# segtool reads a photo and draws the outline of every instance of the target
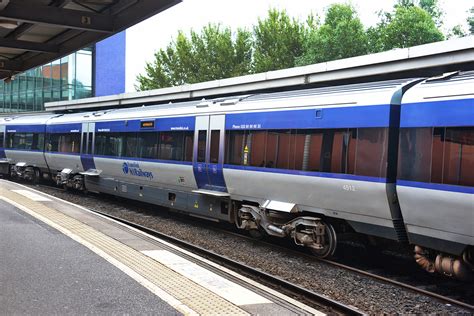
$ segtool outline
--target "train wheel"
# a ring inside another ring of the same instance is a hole
[[[334,228],[331,224],[327,223],[324,223],[325,227],[325,243],[322,248],[318,249],[316,248],[310,247],[310,249],[313,255],[319,258],[327,258],[333,256],[336,250],[337,242],[337,236]]]

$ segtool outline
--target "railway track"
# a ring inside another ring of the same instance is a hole
[[[436,299],[444,304],[461,307],[474,314],[474,306],[470,301],[466,301],[449,297],[433,290],[426,290],[437,286],[426,282],[419,285],[414,285],[413,282],[403,281],[399,280],[410,276],[408,275],[387,277],[379,269],[372,267],[360,268],[349,265],[343,262],[323,259],[318,259],[302,251],[296,250],[286,246],[278,245],[262,240],[257,240],[241,233],[229,231],[218,227],[210,227],[206,224],[206,228],[230,235],[255,243],[265,244],[284,253],[307,258],[307,259],[320,261],[332,266],[336,267],[380,281]],[[214,260],[221,262],[230,267],[243,271],[247,270],[246,274],[254,276],[260,274],[262,279],[273,277],[267,273],[253,269],[234,260],[226,258],[185,241],[180,240],[174,237],[158,232],[154,230],[118,217],[96,210],[91,210],[103,215],[145,231],[160,238],[179,244],[183,247]],[[292,284],[282,279],[274,278],[274,280],[268,282],[278,287],[282,288],[288,285],[288,292],[301,297],[309,297],[309,303],[317,304],[318,300],[318,294],[294,284]],[[154,214],[152,211],[147,209],[148,205],[143,205],[144,211],[140,215],[146,217]],[[55,187],[47,186],[48,189],[63,190]],[[446,281],[450,285],[453,281]],[[444,281],[440,281],[442,287]],[[450,292],[449,288],[445,291]],[[424,273],[422,270],[418,273]],[[376,270],[378,272],[370,272]],[[193,222],[195,225],[195,218]],[[326,299],[329,298],[322,296]]]

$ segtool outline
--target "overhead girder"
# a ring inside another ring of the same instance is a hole
[[[61,8],[50,6],[31,4],[27,6],[18,4],[14,2],[10,2],[3,10],[0,10],[0,19],[39,24],[56,26],[87,31],[111,33],[114,32],[113,17],[109,15]]]

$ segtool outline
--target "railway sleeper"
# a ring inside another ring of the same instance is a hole
[[[266,209],[257,206],[249,205],[243,205],[236,213],[235,221],[237,228],[249,231],[253,236],[252,232],[263,230],[267,234],[271,236],[292,238],[296,245],[307,247],[316,256],[322,258],[330,257],[335,253],[337,242],[337,237],[334,229],[332,225],[323,221],[320,217],[303,216],[297,217],[283,223],[281,223],[281,218],[274,219]]]

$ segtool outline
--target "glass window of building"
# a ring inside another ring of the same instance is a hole
[[[93,52],[92,48],[86,48],[77,52],[53,62],[31,70],[16,76],[12,81],[7,83],[0,81],[0,113],[31,111],[44,111],[44,103],[48,102],[86,98],[92,96],[92,64]]]

